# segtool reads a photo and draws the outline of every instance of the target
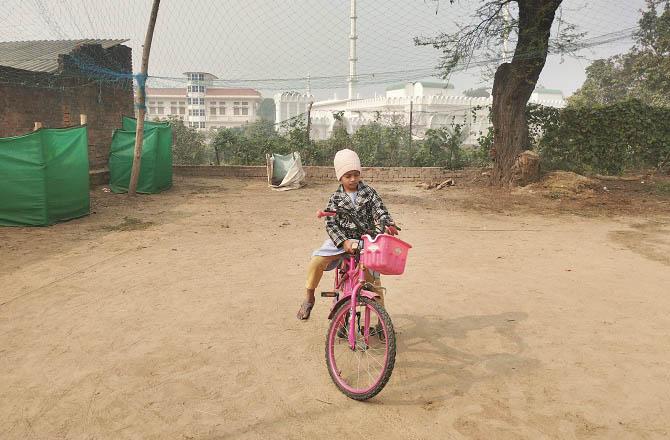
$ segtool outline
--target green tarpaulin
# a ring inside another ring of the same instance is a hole
[[[87,130],[85,126],[59,129],[43,129],[21,136],[0,139],[0,225],[18,226],[25,225],[48,225],[89,214],[89,171]]]
[[[136,129],[137,120],[134,118],[123,116],[122,121],[122,130],[131,131],[135,131]],[[165,127],[170,127],[169,123],[165,122],[145,121],[144,125],[146,130],[148,128]]]
[[[167,123],[159,123],[146,121],[145,126],[139,178],[137,192],[144,193],[157,193],[172,187],[172,127]],[[136,120],[124,116],[122,125],[123,129],[115,131],[112,140],[109,163],[110,177],[110,187],[113,192],[118,193],[127,192],[129,184],[134,152]]]

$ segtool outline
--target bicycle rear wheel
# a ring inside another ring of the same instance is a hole
[[[396,339],[391,319],[383,307],[376,302],[364,297],[358,299],[356,310],[356,345],[352,351],[348,341],[350,301],[343,304],[334,315],[327,333],[325,356],[329,373],[334,383],[345,395],[356,400],[366,400],[375,396],[384,388],[390,377],[394,367],[396,352]]]

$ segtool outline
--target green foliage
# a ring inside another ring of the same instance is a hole
[[[267,121],[258,121],[241,128],[217,130],[212,142],[212,152],[218,152],[222,164],[233,165],[265,165],[265,155],[269,153],[287,154],[294,151],[299,152],[304,165],[332,165],[333,157],[339,149],[350,148],[358,152],[363,166],[435,166],[456,169],[471,164],[479,165],[482,161],[477,148],[469,149],[462,147],[467,135],[464,127],[458,124],[439,129],[428,130],[426,140],[409,140],[409,129],[398,121],[385,124],[374,122],[359,128],[353,135],[349,135],[344,127],[343,118],[339,115],[330,139],[307,142],[306,123],[303,117],[294,118],[282,124],[280,133],[276,132],[273,125]]]
[[[544,135],[547,130],[556,129],[559,123],[561,110],[558,108],[548,106],[544,106],[536,104],[528,104],[526,107],[526,115],[529,131],[529,137],[532,145],[536,147]],[[491,144],[493,134],[491,130]]]
[[[210,150],[205,141],[205,135],[192,128],[185,126],[182,120],[177,118],[170,118],[168,121],[172,127],[174,136],[173,155],[173,163],[181,165],[198,165],[208,163],[210,156]]]
[[[466,165],[466,153],[462,146],[467,136],[467,132],[463,130],[463,126],[459,124],[453,124],[449,127],[444,127],[436,129],[430,129],[426,131],[426,138],[423,144],[423,148],[419,150],[422,154],[415,156],[416,160],[414,161],[417,166],[429,166],[432,158],[432,166],[437,163],[450,169],[460,169]]]
[[[659,168],[667,166],[670,160],[670,108],[651,107],[637,100],[629,100],[606,106],[600,105],[586,107],[570,106],[561,110],[557,116],[553,113],[545,119],[543,130],[544,135],[537,141],[537,148],[541,156],[544,166],[550,169],[561,169],[585,173],[619,174],[628,169],[652,166]]]
[[[411,154],[408,150],[409,143],[409,133],[408,128],[396,122],[386,125],[374,121],[373,123],[360,127],[352,137],[352,147],[359,155],[363,166],[393,166],[398,163],[407,163],[410,158]]]
[[[626,53],[606,59],[597,60],[586,69],[587,78],[583,85],[569,100],[571,106],[589,106],[595,104],[612,104],[626,99],[637,98],[651,105],[662,106],[670,106],[670,0],[647,0],[647,8],[643,13],[638,23],[639,29],[635,36],[636,44]],[[663,11],[659,13],[656,6],[663,4]]]
[[[224,163],[231,165],[260,165],[265,163],[265,155],[268,153],[274,153],[285,154],[291,151],[288,139],[278,135],[274,128],[274,124],[270,121],[262,120],[257,121],[239,128],[218,130],[212,142],[213,147],[222,154]]]
[[[491,152],[493,145],[493,127],[490,125],[486,133],[480,133],[477,139],[477,144],[472,149],[466,150],[466,161],[473,166],[488,166],[491,162]]]
[[[217,164],[225,163],[229,157],[239,157],[240,153],[238,149],[241,130],[230,128],[219,128],[216,132],[212,141],[212,146],[219,158],[219,163]]]

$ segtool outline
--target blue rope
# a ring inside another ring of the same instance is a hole
[[[133,76],[137,84],[140,94],[140,96],[146,97],[146,82],[148,78],[148,75],[142,73],[138,73]],[[143,110],[147,108],[145,104],[135,103],[135,108]]]

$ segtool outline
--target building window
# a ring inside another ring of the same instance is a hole
[[[207,123],[203,122],[198,123],[200,124],[200,128],[204,128],[202,129],[206,128],[206,124]]]
[[[178,103],[175,101],[170,103],[171,105],[175,105]]]
[[[164,113],[164,108],[162,107],[158,107],[158,113],[159,115],[163,115]]]
[[[189,74],[188,75],[188,79],[192,81],[204,81],[204,74],[200,73],[191,73]]]
[[[177,107],[172,106],[171,108],[170,106],[170,114],[178,114],[178,110]]]
[[[210,107],[210,115],[216,116],[217,112],[217,108],[215,107]]]
[[[238,107],[234,107],[233,109],[234,113],[232,114],[236,115],[240,115],[240,108]]]
[[[191,105],[204,105],[205,103],[205,102],[204,98],[188,98],[188,104]]]
[[[241,105],[244,106],[248,106],[248,102],[241,102]]]
[[[225,115],[226,113],[226,108],[224,107],[219,107],[219,115]]]
[[[185,108],[183,107],[179,107],[179,114],[181,115],[185,115]]]
[[[185,104],[185,102],[183,101],[179,101],[179,105],[182,106],[186,105]]]
[[[240,102],[234,102],[233,104],[236,106],[240,105]]]
[[[241,110],[242,111],[242,115],[248,115],[248,108],[246,107],[242,107]]]

